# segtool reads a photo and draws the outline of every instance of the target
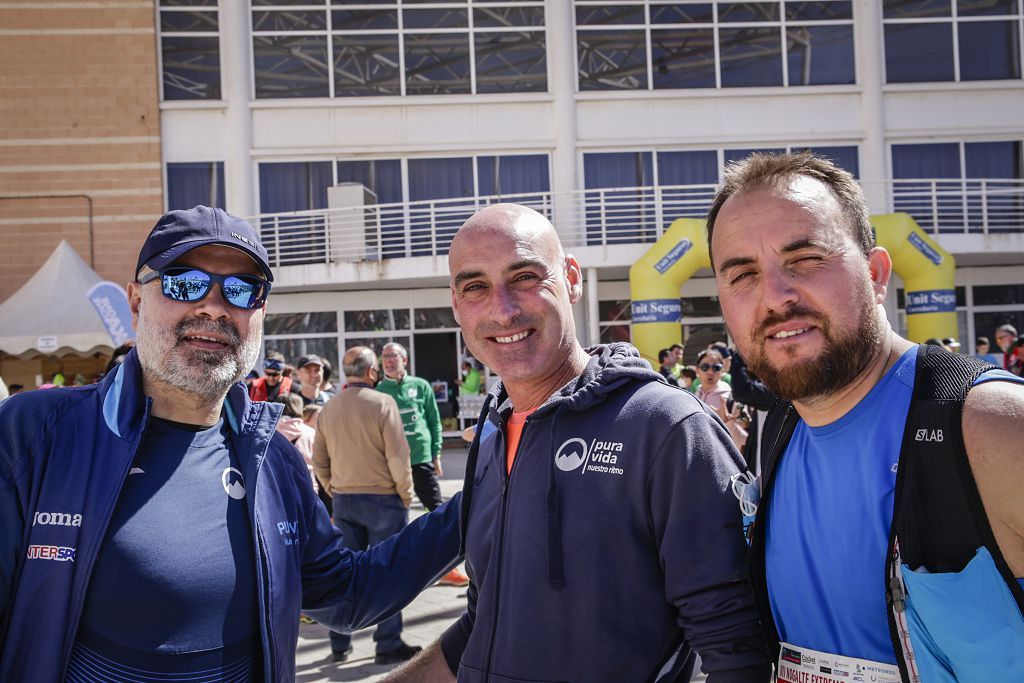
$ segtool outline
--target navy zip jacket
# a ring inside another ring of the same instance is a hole
[[[0,405],[0,681],[63,681],[94,562],[116,502],[150,417],[151,401],[143,394],[140,367],[134,351],[98,385],[72,389],[39,390],[18,395]],[[335,629],[350,630],[369,625],[398,611],[453,564],[459,552],[458,499],[407,526],[401,533],[363,553],[347,550],[310,484],[303,457],[274,429],[282,406],[250,401],[243,384],[231,387],[223,410],[230,427],[229,445],[242,463],[255,554],[265,681],[293,681],[300,609]],[[187,509],[167,524],[189,524]],[[33,525],[36,513],[49,513],[47,525]]]
[[[563,681],[622,683],[655,680],[663,664],[677,650],[685,658],[691,647],[700,653],[709,681],[768,681],[770,669],[766,645],[744,570],[745,550],[738,499],[733,495],[731,478],[743,465],[722,422],[689,392],[668,385],[628,343],[593,348],[587,369],[527,418],[511,473],[507,475],[504,424],[513,408],[501,383],[495,386],[485,402],[483,416],[498,428],[478,430],[472,486],[464,490],[463,531],[471,583],[467,613],[441,637],[444,656],[460,682]]]

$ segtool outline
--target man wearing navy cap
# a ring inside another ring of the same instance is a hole
[[[318,405],[323,406],[334,394],[323,391],[321,387],[324,379],[324,362],[318,355],[308,355],[300,358],[297,365],[298,373],[301,384],[297,389],[293,389],[293,393],[298,393],[302,399],[304,405]]]
[[[410,525],[401,533],[364,552],[347,551],[310,485],[306,466],[298,452],[274,430],[281,406],[251,402],[241,381],[257,359],[272,273],[258,236],[247,223],[222,211],[201,206],[164,215],[144,243],[128,293],[139,344],[101,384],[73,389],[32,392],[5,402],[0,409],[0,681],[186,680],[293,681],[300,609],[335,629],[347,630],[372,624],[395,613],[454,564],[458,551],[458,500]]]

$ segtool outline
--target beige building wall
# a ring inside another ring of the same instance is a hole
[[[39,267],[63,238],[104,278],[123,284],[131,277],[139,246],[163,208],[159,104],[159,77],[153,0],[110,0],[79,2],[64,1],[0,3],[0,302],[12,295]]]

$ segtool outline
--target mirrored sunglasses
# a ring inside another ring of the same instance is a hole
[[[150,272],[138,280],[141,285],[161,277],[161,290],[164,296],[172,300],[187,302],[198,302],[208,294],[214,283],[220,284],[224,299],[233,306],[247,310],[259,309],[264,305],[271,289],[271,285],[267,280],[251,275],[227,275],[213,274],[197,268],[174,266],[158,271]]]
[[[717,372],[721,372],[724,368],[723,364],[719,363],[711,364],[703,363],[698,366],[700,370],[706,372],[710,370]]]

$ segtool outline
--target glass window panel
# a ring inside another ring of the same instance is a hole
[[[950,0],[883,0],[883,15],[885,19],[905,19],[929,17],[942,17],[951,16],[951,9]]]
[[[859,171],[858,148],[855,146],[815,146],[817,147],[795,148],[794,151],[808,150],[815,154],[826,158],[830,160],[836,165],[851,173],[855,178],[859,178]]]
[[[163,74],[163,100],[183,100],[220,99],[221,95],[219,52],[219,37],[185,37],[163,36],[161,40],[161,50]]]
[[[366,346],[372,349],[378,358],[378,361],[385,345],[391,342],[397,342],[401,344],[408,350],[410,347],[410,336],[397,336],[389,335],[378,337],[362,337],[346,338],[344,341],[345,350],[350,349],[356,346]]]
[[[281,339],[266,339],[264,343],[265,352],[271,350],[276,350],[283,354],[287,364],[294,366],[302,356],[317,355],[329,362],[333,368],[332,377],[338,378],[340,374],[340,366],[338,354],[338,342],[336,337],[320,337],[318,338]]]
[[[415,326],[416,330],[443,328],[454,328],[458,326],[451,307],[442,307],[440,308],[419,308],[414,310]]]
[[[333,312],[314,312],[279,314],[266,314],[264,322],[264,334],[269,336],[274,335],[327,333],[337,332],[337,313]]]
[[[310,31],[326,30],[326,13],[321,10],[290,10],[288,11],[253,11],[252,16],[252,31],[277,32]]]
[[[159,4],[161,7],[198,6],[216,7],[218,3],[218,0],[160,0]]]
[[[607,300],[599,301],[599,322],[608,322],[627,321],[631,320],[631,300],[627,299],[619,300]]]
[[[160,13],[160,31],[165,32],[216,32],[218,28],[218,13],[214,11],[196,11],[192,12],[168,11]]]
[[[333,72],[334,70],[335,97],[401,95],[401,86],[399,40],[397,35],[364,34],[333,36],[334,58]]]
[[[406,91],[408,95],[470,93],[469,35],[464,33],[452,34],[405,34]]]
[[[770,86],[783,85],[780,30],[776,27],[762,28],[719,28],[719,37],[722,87]]]
[[[784,148],[748,148],[746,149],[728,149],[724,150],[724,163],[727,164],[734,161],[740,161],[755,153],[778,154],[786,153]]]
[[[799,0],[799,1],[786,1],[786,18],[791,21],[812,20],[837,20],[852,19],[852,1],[813,1]]]
[[[627,324],[614,325],[602,326],[600,329],[600,343],[605,344],[609,344],[615,342],[631,342],[630,326]]]
[[[692,4],[684,3],[674,3],[669,5],[654,5],[650,6],[651,24],[694,23],[713,23],[714,19],[713,7],[711,3]]]
[[[724,323],[707,323],[703,324],[686,324],[682,326],[683,331],[684,363],[692,365],[696,363],[697,354],[711,344],[727,340],[727,335]]]
[[[224,186],[224,162],[201,162],[197,163],[167,163],[167,210],[188,209],[200,204],[213,207],[226,208]]]
[[[886,70],[887,83],[952,81],[954,77],[952,34],[952,23],[941,22],[930,24],[889,24],[884,27]]]
[[[600,25],[633,24],[645,24],[645,14],[643,5],[616,5],[612,6],[576,6],[576,26]]]
[[[1021,77],[1019,21],[1004,21],[960,22],[957,27],[958,31],[960,63],[960,77],[961,81],[1008,79],[1017,79]]]
[[[1020,304],[1024,305],[1024,284],[1005,284],[1003,285],[987,285],[983,286],[977,285],[973,286],[973,302],[975,306]],[[1018,333],[1022,333],[1022,329],[1018,329]]]
[[[714,150],[698,151],[659,152],[657,156],[659,185],[683,185],[712,184],[718,182],[718,167],[717,154]]]
[[[530,32],[475,33],[476,79],[476,93],[519,92],[546,92],[547,86],[545,32]]]
[[[667,29],[651,31],[651,48],[653,75],[653,84],[655,89],[695,88],[715,88],[715,62],[714,29],[709,27],[693,29]]]
[[[1011,15],[1017,12],[1018,0],[958,0],[957,5],[957,14],[962,17],[967,16],[978,16]]]
[[[503,27],[539,27],[544,26],[544,7],[481,7],[477,6],[473,9],[474,28]]]
[[[285,6],[308,5],[324,5],[326,0],[252,0],[251,4],[254,6]]]
[[[710,297],[684,297],[680,299],[682,311],[684,318],[722,317],[718,296]]]
[[[409,201],[438,200],[453,198],[471,198],[475,196],[472,158],[466,157],[455,158],[409,159],[408,164]],[[410,240],[414,255],[446,254],[451,239],[462,224],[477,209],[471,202],[440,202],[431,207],[415,208],[409,210]]]
[[[398,14],[397,9],[381,9],[367,10],[332,10],[332,30],[337,31],[361,30],[374,29],[378,30],[385,29],[398,29]]]
[[[577,47],[579,71],[579,87],[580,91],[595,90],[630,90],[647,88],[646,32],[639,30],[578,30],[577,35]]]
[[[404,29],[460,28],[468,27],[468,9],[445,8],[443,9],[403,9]]]
[[[855,82],[854,64],[853,25],[831,26],[810,25],[812,26],[787,27],[787,50],[789,85],[851,84]]]
[[[399,330],[406,330],[410,328],[409,309],[384,309],[353,311],[344,311],[344,323],[346,332],[373,332]]]
[[[391,160],[341,161],[337,162],[337,176],[338,182],[359,182],[368,188],[376,194],[378,203],[391,203],[403,201],[401,173],[401,162],[397,159]]]
[[[477,158],[478,195],[482,196],[548,192],[550,188],[548,155],[533,155],[486,156]]]
[[[955,143],[922,143],[920,144],[892,144],[892,154],[893,174],[896,179],[936,178],[961,178],[959,145]]]
[[[329,97],[327,35],[313,36],[285,36],[253,36],[255,89],[256,99],[281,98]]]
[[[589,189],[645,186],[653,183],[652,156],[650,152],[610,152],[606,153],[584,153],[584,169],[585,187]]]
[[[719,22],[755,22],[778,21],[780,17],[780,8],[778,2],[740,2],[730,3],[721,1],[718,5]]]
[[[998,141],[994,142],[965,143],[964,149],[966,172],[966,177],[971,178],[996,178],[1017,179],[1024,178],[1024,160],[1022,160],[1022,143],[1018,141]]]
[[[643,242],[652,241],[657,237],[657,217],[653,209],[655,195],[650,189],[629,189],[634,188],[645,188],[653,185],[653,161],[651,152],[584,153],[584,173],[585,187],[590,190],[605,188],[628,188],[601,192],[588,192],[586,196],[588,207],[586,211],[588,244]]]

